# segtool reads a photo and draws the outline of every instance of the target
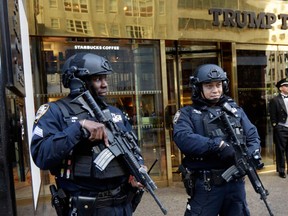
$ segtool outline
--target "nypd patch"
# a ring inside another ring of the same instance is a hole
[[[35,118],[34,123],[37,123],[42,116],[46,113],[49,108],[49,104],[45,104],[41,105],[36,114]]]
[[[173,119],[173,124],[176,124],[180,116],[181,112],[182,111],[178,110],[175,115]]]
[[[111,113],[112,117],[112,119],[114,123],[120,122],[124,121],[122,119],[122,116],[119,114]]]

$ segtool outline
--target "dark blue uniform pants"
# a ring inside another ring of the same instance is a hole
[[[285,169],[285,165],[286,167],[288,163],[288,128],[280,125],[279,125],[274,128],[274,138],[276,153],[276,166],[277,172],[284,172],[287,170],[288,172],[288,167]]]
[[[240,180],[222,184],[221,186],[217,186],[211,185],[211,190],[209,191],[205,190],[204,180],[196,179],[195,192],[193,198],[188,199],[187,208],[184,216],[237,216],[250,216],[249,210],[247,205],[246,198],[245,185],[244,180]]]

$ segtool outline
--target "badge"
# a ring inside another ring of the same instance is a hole
[[[49,104],[45,104],[41,105],[36,114],[35,118],[34,123],[37,123],[42,116],[46,113],[49,108]]]
[[[115,123],[120,122],[122,122],[122,117],[119,113],[118,115],[114,113],[111,113],[113,122]]]
[[[176,124],[180,116],[181,112],[182,111],[178,110],[175,115],[173,119],[173,124]]]

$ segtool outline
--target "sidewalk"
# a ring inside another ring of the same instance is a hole
[[[271,209],[274,216],[288,216],[288,178],[284,179],[279,177],[275,171],[268,173],[264,173],[258,174],[265,188],[269,191],[269,195],[267,198],[267,202]],[[167,215],[172,216],[179,216],[184,215],[185,208],[187,197],[185,190],[181,183],[165,188],[160,188],[156,190],[156,194],[163,205],[168,211]],[[247,200],[250,210],[251,216],[269,216],[269,214],[264,203],[260,198],[260,195],[255,192],[248,178],[246,176],[246,182]],[[134,214],[134,216],[159,216],[163,215],[163,214],[151,195],[147,193],[145,193],[142,199],[142,201],[139,205]]]
[[[288,216],[288,178],[284,179],[279,177],[275,171],[272,171],[267,173],[260,173],[259,176],[264,186],[270,193],[267,198],[267,202],[271,209],[274,216]],[[172,216],[183,216],[185,211],[186,205],[187,196],[184,188],[182,182],[176,182],[173,186],[162,188],[157,189],[155,193],[163,205],[168,211],[167,215]],[[248,178],[246,178],[246,182],[247,200],[251,214],[251,216],[269,216],[269,214],[264,203],[260,198],[260,195],[255,192]],[[142,200],[135,212],[133,216],[162,216],[163,214],[159,207],[156,203],[151,195],[146,192],[143,196]],[[55,216],[56,214],[55,210],[51,207],[50,198],[43,204],[39,205],[39,212],[43,212],[40,214],[34,214],[40,216]],[[18,206],[19,210],[18,215],[24,216],[28,216],[33,215],[33,212],[31,204],[28,206]]]

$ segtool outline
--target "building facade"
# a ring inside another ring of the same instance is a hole
[[[66,58],[78,52],[90,52],[104,56],[111,62],[114,72],[109,78],[109,102],[119,107],[130,116],[132,124],[137,134],[144,158],[148,167],[158,160],[150,175],[161,186],[168,186],[179,180],[177,172],[182,156],[172,140],[172,119],[178,108],[191,104],[191,90],[189,86],[189,78],[196,67],[204,63],[218,63],[227,73],[229,80],[230,94],[244,109],[253,123],[257,126],[261,138],[262,156],[266,169],[274,169],[274,148],[268,110],[268,102],[277,92],[274,83],[287,76],[288,60],[288,12],[288,5],[287,1],[249,0],[232,1],[228,0],[217,1],[213,0],[107,0],[36,0],[23,2],[28,23],[31,58],[29,62],[31,66],[33,84],[27,88],[33,89],[34,107],[35,111],[42,103],[55,100],[68,94],[68,90],[61,85],[61,70]],[[27,95],[19,93],[19,87],[7,89],[8,110],[13,130],[17,129],[18,138],[13,137],[7,143],[12,142],[15,148],[11,149],[16,203],[20,195],[21,187],[28,185],[33,193],[35,212],[42,212],[41,201],[47,194],[47,187],[54,180],[47,171],[40,171],[41,186],[35,188],[30,178],[35,170],[31,169],[31,162],[29,158],[29,142],[26,123],[34,120],[27,118],[27,105],[24,100]],[[28,56],[22,55],[23,63]],[[14,1],[15,5],[8,6],[14,8],[18,1]],[[10,26],[13,30],[13,22]],[[10,69],[15,74],[15,70]]]

